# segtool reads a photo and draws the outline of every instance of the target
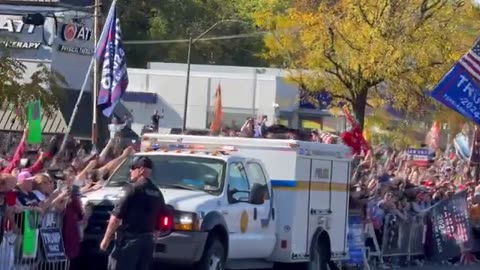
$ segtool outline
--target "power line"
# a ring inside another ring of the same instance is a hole
[[[267,31],[262,31],[260,32],[248,33],[246,34],[228,35],[212,37],[207,37],[199,39],[198,41],[224,40],[235,39],[248,38],[255,37],[268,34],[271,32]],[[190,39],[175,39],[171,40],[127,40],[122,42],[125,44],[139,45],[156,44],[163,44],[184,43],[188,43]]]

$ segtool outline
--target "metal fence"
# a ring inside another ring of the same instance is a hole
[[[423,216],[410,216],[405,220],[401,219],[395,215],[391,214],[387,214],[384,221],[382,245],[381,246],[381,255],[384,259],[385,257],[404,256],[408,261],[411,256],[424,255],[424,249],[425,220]]]
[[[0,270],[67,270],[70,268],[69,261],[65,254],[62,225],[63,221],[63,213],[55,212],[47,212],[43,214],[28,210],[21,211],[17,210],[16,213],[4,214],[0,220],[1,229],[0,234]]]

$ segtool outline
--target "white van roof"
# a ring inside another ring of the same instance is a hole
[[[316,142],[312,142],[292,140],[273,139],[253,138],[231,137],[207,136],[183,135],[159,134],[143,134],[143,140],[147,140],[154,144],[169,144],[174,145],[178,144],[187,145],[200,145],[213,147],[230,146],[240,148],[262,148],[271,150],[292,149],[296,148],[303,149],[313,152],[317,151],[322,152],[322,155],[329,155],[328,153],[339,158],[351,158],[351,150],[344,145],[334,144],[325,144]]]

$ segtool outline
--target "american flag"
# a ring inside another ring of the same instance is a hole
[[[480,39],[478,39],[475,43],[472,49],[460,58],[459,63],[474,77],[479,81],[480,81]]]
[[[99,40],[95,56],[102,62],[102,74],[100,87],[97,104],[105,116],[110,117],[112,114],[115,107],[120,101],[127,88],[129,82],[128,78],[125,52],[122,45],[120,23],[116,11],[116,1],[114,1],[111,7],[103,30]]]
[[[326,133],[322,133],[318,136],[323,140],[321,141],[325,144],[333,144],[335,138],[337,138],[339,137],[329,133],[324,132]]]

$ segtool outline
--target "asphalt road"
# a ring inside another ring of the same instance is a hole
[[[464,266],[460,266],[452,265],[448,266],[438,265],[428,265],[420,267],[413,267],[405,268],[401,268],[399,269],[412,270],[448,270],[452,269],[461,270],[476,270],[480,269],[480,264],[475,264],[477,265]]]
[[[463,266],[447,266],[431,265],[419,267],[411,267],[393,268],[389,268],[392,270],[454,270],[452,269],[459,270],[476,270],[480,269],[480,265],[478,263],[477,265]],[[182,270],[186,268],[180,269],[175,269],[159,265],[157,265],[152,267],[152,270],[158,270],[162,269],[162,270],[166,269],[171,270]],[[290,268],[290,269],[287,270],[292,270],[295,269],[300,270],[297,268]],[[286,270],[288,269],[274,269],[277,270]],[[266,269],[256,269],[259,270],[268,270]],[[380,269],[370,269],[373,270],[382,270]],[[196,269],[191,269],[194,270]]]
[[[460,265],[448,265],[430,264],[430,263],[423,266],[399,267],[392,267],[388,270],[449,270],[453,269],[458,270],[480,270],[480,264],[470,265],[466,266]],[[82,269],[95,270],[102,270],[107,269],[107,262],[105,257],[98,257],[94,258],[83,259],[82,263],[88,262],[86,263],[88,264],[81,267]],[[186,268],[180,269],[181,268],[175,269],[174,267],[161,264],[157,264],[152,266],[152,270],[182,270]],[[293,266],[288,269],[284,267],[280,269],[276,268],[275,270],[300,270],[301,268]],[[383,270],[385,269],[379,268],[371,268],[371,270]],[[356,270],[351,268],[347,270]],[[259,270],[267,270],[265,269],[256,269]],[[348,269],[341,269],[346,270]]]

